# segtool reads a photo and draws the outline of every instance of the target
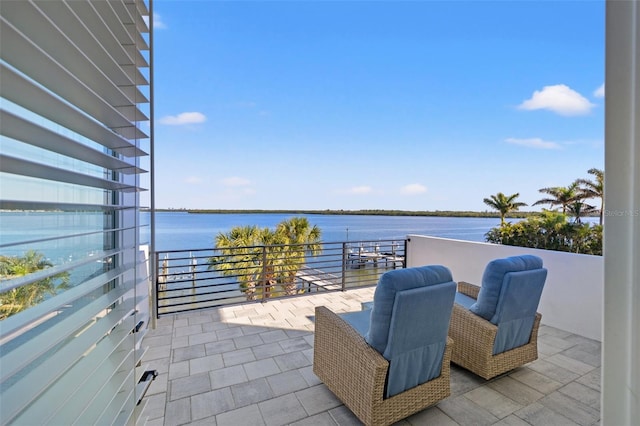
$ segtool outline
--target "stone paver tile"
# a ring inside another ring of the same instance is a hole
[[[257,379],[257,378],[269,376],[280,373],[281,371],[275,361],[271,358],[266,358],[261,360],[250,362],[243,364],[246,373],[249,380]]]
[[[342,404],[340,400],[324,385],[320,384],[312,387],[295,392],[296,396],[301,403],[308,415],[314,415],[338,406]]]
[[[576,345],[576,342],[570,340],[566,338],[561,338],[554,336],[546,335],[539,338],[539,342],[562,350],[565,350]]]
[[[292,352],[305,350],[313,348],[309,344],[305,339],[301,337],[289,339],[283,340],[278,342],[285,352],[289,353]]]
[[[542,324],[539,329],[539,338],[542,338],[544,336],[554,336],[563,339],[569,338],[574,335],[567,331],[562,330],[549,326]]]
[[[540,403],[550,409],[570,419],[574,422],[581,425],[590,425],[600,419],[600,415],[599,410],[588,406],[558,391],[557,391],[539,400]]]
[[[576,380],[576,382],[580,383],[591,388],[598,392],[601,392],[601,369],[599,368],[588,373]]]
[[[266,378],[274,394],[278,396],[281,395],[294,392],[305,388],[309,386],[307,382],[302,375],[299,370],[292,370],[273,375]]]
[[[235,366],[228,367],[213,371],[209,373],[211,384],[212,389],[216,389],[229,386],[248,381],[245,371],[242,365],[237,365]]]
[[[217,426],[264,426],[265,424],[257,404],[251,405],[223,413],[216,416],[216,420]]]
[[[470,372],[452,364],[451,367],[451,395],[455,396],[460,395],[478,387],[486,383],[486,380]]]
[[[485,409],[499,419],[501,419],[524,407],[502,394],[486,387],[482,388],[477,388],[464,394],[464,396]]]
[[[185,346],[187,347],[173,349],[173,355],[172,362],[184,361],[205,356],[206,354],[204,345],[200,344],[201,345]]]
[[[188,426],[215,426],[217,425],[216,421],[215,416],[210,416],[212,417],[208,417],[201,419],[196,420],[189,422]],[[149,426],[147,423],[145,426]]]
[[[530,424],[514,414],[511,414],[493,425],[494,426],[530,426]]]
[[[147,391],[147,395],[151,395],[163,393],[167,393],[168,379],[168,374],[159,374],[152,382]]]
[[[153,346],[147,342],[146,338],[143,343],[149,346],[144,356],[144,361],[151,361],[170,357],[172,348],[170,344],[166,345],[157,346]],[[166,343],[168,337],[162,337]]]
[[[188,336],[189,345],[194,345],[198,344],[214,342],[218,340],[216,332],[212,331],[210,332],[195,334]]]
[[[246,348],[237,350],[223,353],[222,355],[225,366],[229,366],[241,364],[248,362],[255,361],[255,356],[250,348]]]
[[[173,332],[174,337],[188,336],[196,334],[202,333],[202,327],[199,323],[195,325],[190,325],[183,327],[174,327],[174,334]]]
[[[267,426],[278,426],[287,424],[302,419],[308,415],[294,394],[288,394],[282,396],[267,400],[259,403],[258,406],[262,414],[264,420]]]
[[[201,393],[210,391],[211,387],[209,375],[208,373],[202,373],[177,379],[171,381],[170,386],[169,400],[172,401]]]
[[[261,402],[274,397],[273,393],[267,382],[264,378],[257,379],[231,386],[231,390],[237,407],[240,407]]]
[[[580,375],[545,360],[540,360],[540,359],[536,361],[527,365],[527,367],[556,381],[563,384],[566,384],[580,377]]]
[[[427,425],[450,426],[456,426],[459,425],[436,406],[427,408],[405,419],[408,424],[413,425]]]
[[[151,361],[143,360],[143,363],[146,364],[148,363],[151,366],[160,374],[168,374],[170,369],[171,360],[172,359],[170,357],[158,359]]]
[[[208,343],[204,345],[205,349],[207,355],[211,355],[219,353],[229,352],[236,349],[235,344],[232,339],[228,339],[220,341]]]
[[[188,376],[190,374],[189,365],[189,361],[182,361],[180,362],[175,362],[170,364],[169,369],[169,379],[172,380],[182,377]],[[155,368],[155,363],[154,366]]]
[[[308,337],[310,336],[313,337],[313,335],[307,331],[305,330],[285,330],[285,332],[289,338]]]
[[[221,330],[229,328],[228,324],[227,324],[220,322],[212,322],[203,324],[202,325],[203,332],[207,332]]]
[[[307,366],[311,364],[310,360],[301,352],[294,352],[276,356],[273,358],[283,372],[288,370],[295,369]]]
[[[599,411],[600,409],[600,392],[597,391],[580,383],[572,382],[557,390],[558,391],[586,405]]]
[[[259,346],[264,344],[264,343],[258,334],[249,334],[251,335],[246,335],[238,337],[231,339],[234,341],[236,348],[240,349],[243,348]]]
[[[183,398],[174,401],[170,401],[166,404],[164,418],[164,425],[178,425],[187,423],[191,420],[190,413],[190,398]]]
[[[290,423],[290,426],[336,426],[337,424],[328,412],[323,412],[310,417],[306,417],[298,421]]]
[[[343,405],[341,405],[328,411],[334,421],[337,425],[344,426],[360,426],[363,424],[353,413],[353,412]]]
[[[544,394],[548,394],[556,390],[562,386],[562,384],[544,375],[526,367],[510,373],[509,376],[534,389]]]
[[[227,387],[195,395],[191,397],[191,418],[195,420],[210,417],[236,408],[234,402],[230,389]]]
[[[145,422],[145,426],[166,426],[164,421],[164,417],[160,417],[160,418],[153,419],[149,419]]]
[[[188,324],[191,325],[202,324],[210,322],[212,320],[210,316],[201,314],[200,315],[194,316],[188,318]]]
[[[261,359],[283,354],[284,352],[283,348],[276,342],[265,344],[259,346],[255,346],[251,348],[253,352],[256,359]]]
[[[141,418],[146,418],[150,420],[158,418],[163,418],[165,413],[166,399],[166,393],[162,393],[160,394],[152,395],[147,398],[147,402],[143,412]]]
[[[589,350],[590,348],[585,345],[577,345],[573,347],[562,352],[562,355],[566,356],[573,359],[598,368],[601,364],[601,355],[599,351],[595,353]]]
[[[576,426],[578,425],[574,422],[555,411],[548,408],[541,404],[536,402],[514,413],[519,417],[531,425],[536,426]]]
[[[552,355],[559,353],[561,353],[564,349],[556,347],[556,346],[549,345],[541,341],[539,341],[537,347],[538,347],[538,351],[541,358],[545,358]]]
[[[190,374],[192,375],[204,372],[206,372],[222,368],[224,367],[224,365],[221,354],[215,354],[213,355],[205,356],[200,358],[192,359],[189,362]]]
[[[309,386],[314,386],[323,382],[313,373],[313,367],[311,366],[301,368],[297,369],[305,380]]]
[[[171,336],[173,333],[173,321],[169,324],[165,324],[160,322],[161,319],[166,319],[166,317],[158,320],[158,323],[155,329],[149,328],[145,337],[145,340],[147,337],[166,336]]]
[[[258,313],[253,307],[251,308],[244,309],[242,310],[238,310],[234,312],[235,317],[238,318],[246,317],[251,316],[258,315]]]
[[[594,369],[595,367],[591,365],[582,362],[568,357],[562,354],[556,354],[546,358],[546,362],[547,361],[566,369],[579,375],[583,375]]]
[[[235,337],[239,337],[243,335],[242,327],[238,326],[234,326],[236,327],[233,327],[222,329],[215,331],[216,335],[217,333],[218,340],[222,340],[231,339]]]
[[[490,425],[498,421],[499,419],[482,407],[467,398],[463,396],[452,397],[448,398],[438,403],[437,407],[456,422],[462,425],[475,425],[479,426],[486,425]]]
[[[189,336],[182,336],[178,337],[173,337],[171,340],[171,345],[173,349],[180,348],[185,348],[190,346],[189,343]]]
[[[275,342],[287,339],[288,337],[284,331],[282,330],[270,330],[272,331],[267,331],[260,333],[260,336],[265,343],[268,343]]]
[[[192,315],[191,314],[187,312],[188,313],[184,313],[184,315],[176,315],[173,322],[173,327],[185,327],[189,325],[189,319]]]
[[[255,334],[258,334],[264,331],[264,327],[255,326],[251,325],[242,325],[241,328],[243,335],[247,336]]]
[[[508,376],[506,376],[493,381],[492,381],[487,384],[488,387],[504,395],[523,406],[528,405],[538,400],[544,396],[543,394]]]

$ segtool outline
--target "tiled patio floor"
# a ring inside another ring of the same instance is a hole
[[[299,425],[356,425],[361,423],[312,373],[314,307],[324,305],[337,312],[360,310],[360,302],[372,300],[374,288],[366,288],[344,292],[321,293],[264,303],[248,304],[163,317],[159,319],[157,328],[148,332],[143,344],[150,347],[144,360],[148,367],[160,372],[146,394],[147,404],[143,413],[148,425]],[[591,425],[600,423],[600,342],[543,325],[539,334],[539,359],[506,375],[487,381],[452,365],[452,395],[435,406],[413,415],[398,424],[425,425]]]

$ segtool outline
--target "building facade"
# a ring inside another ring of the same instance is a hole
[[[142,169],[140,165],[150,146],[150,47],[151,43],[150,0],[68,1],[24,1],[0,1],[0,399],[0,424],[135,424],[141,407],[136,405],[144,390],[141,340],[149,322],[149,272],[139,216]]]

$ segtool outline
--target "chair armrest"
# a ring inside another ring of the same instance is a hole
[[[497,326],[473,313],[460,305],[454,304],[450,325],[449,335],[454,341],[454,351],[465,356],[479,356],[487,359],[492,356],[493,346],[498,329]]]
[[[358,407],[370,406],[373,401],[382,401],[384,394],[384,389],[389,363],[377,351],[367,344],[363,337],[359,334],[345,321],[326,307],[320,306],[315,309],[314,353],[313,371],[329,388],[340,399],[355,412]]]
[[[461,282],[458,282],[458,292],[465,295],[477,300],[480,288],[479,286],[469,283],[463,281],[459,281]]]

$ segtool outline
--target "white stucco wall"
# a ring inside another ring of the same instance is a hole
[[[493,259],[523,254],[531,254],[541,257],[548,274],[538,311],[542,314],[542,323],[590,338],[602,341],[603,296],[604,288],[604,264],[602,256],[585,255],[501,245],[447,239],[415,235],[408,235],[407,266],[415,266],[431,264],[440,264],[446,266],[451,270],[455,281],[465,281],[480,285],[483,272],[487,263]]]

